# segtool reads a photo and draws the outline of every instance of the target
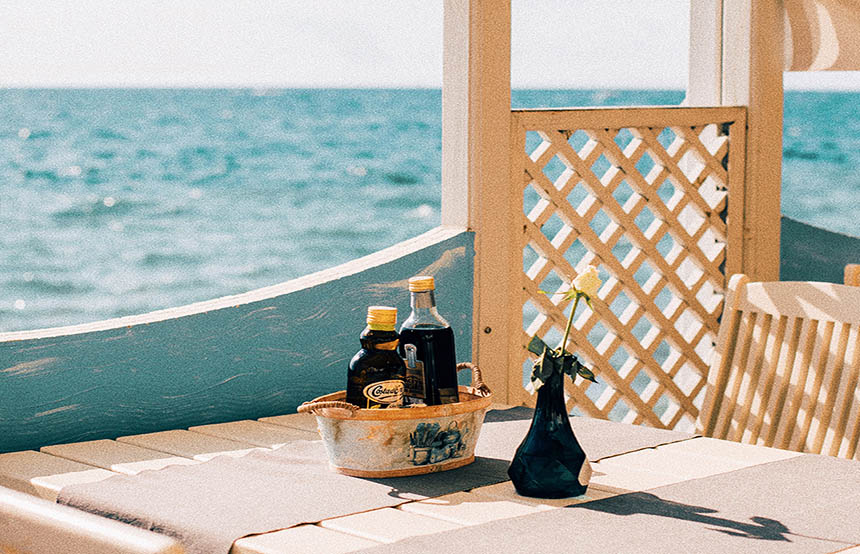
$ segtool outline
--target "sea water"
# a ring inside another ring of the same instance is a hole
[[[89,322],[191,303],[271,285],[360,257],[435,227],[440,222],[441,138],[441,94],[439,90],[222,90],[204,89],[46,90],[0,89],[0,332]],[[782,212],[800,220],[836,231],[860,236],[856,218],[860,188],[860,93],[786,92]],[[684,97],[681,91],[598,91],[514,91],[513,107],[678,104]]]

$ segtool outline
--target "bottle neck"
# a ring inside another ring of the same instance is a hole
[[[399,342],[399,335],[393,330],[387,330],[375,329],[368,325],[360,335],[360,342],[363,348],[371,350],[387,350],[392,351],[396,349]]]
[[[429,291],[415,292],[411,292],[410,302],[413,312],[417,309],[436,309],[435,293],[434,289]]]
[[[412,292],[410,302],[412,309],[411,313],[403,325],[404,328],[423,326],[440,328],[449,327],[448,323],[437,311],[435,299],[435,291],[429,290],[430,291]]]

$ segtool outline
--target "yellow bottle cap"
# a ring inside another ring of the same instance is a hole
[[[435,282],[433,276],[416,276],[408,279],[409,291],[412,292],[420,292],[431,291],[435,289]]]
[[[371,329],[378,330],[388,330],[392,331],[395,329],[397,314],[397,309],[393,307],[383,306],[369,306],[367,312],[367,317],[366,322]]]

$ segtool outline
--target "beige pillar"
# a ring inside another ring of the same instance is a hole
[[[782,159],[784,14],[781,0],[723,0],[722,105],[748,105],[747,121],[748,125],[745,181],[744,218],[744,233],[742,263],[743,271],[753,280],[779,280],[781,163]]]
[[[442,215],[442,224],[467,226],[476,232],[473,359],[484,371],[485,379],[501,403],[507,400],[507,375],[509,343],[520,329],[511,323],[513,314],[521,317],[521,305],[517,306],[510,288],[509,275],[523,263],[513,250],[509,227],[513,206],[509,192],[510,90],[510,0],[445,0],[444,30]]]

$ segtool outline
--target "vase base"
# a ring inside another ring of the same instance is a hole
[[[587,489],[588,481],[583,484],[580,480],[583,466],[588,463],[584,456],[565,457],[548,455],[537,455],[518,452],[509,468],[508,473],[518,494],[525,496],[539,498],[566,498],[584,495]]]
[[[515,486],[515,489],[518,495],[534,498],[552,499],[573,498],[581,496],[585,494],[588,488],[584,486],[575,490],[553,491],[543,491],[521,490]]]

